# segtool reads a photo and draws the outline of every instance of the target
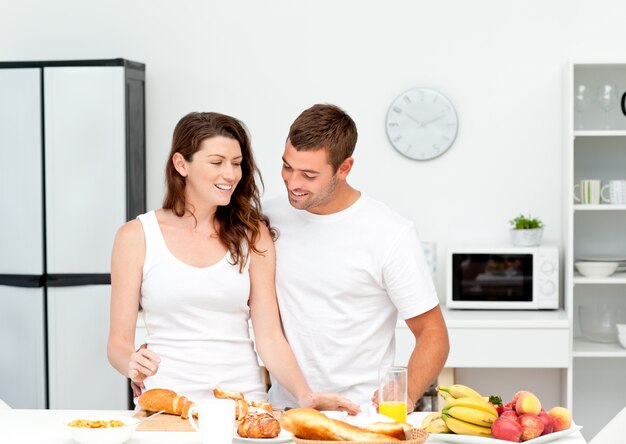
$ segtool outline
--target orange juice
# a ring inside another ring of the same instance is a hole
[[[379,413],[383,415],[387,416],[391,418],[397,422],[407,422],[407,404],[404,402],[394,401],[392,402],[383,402],[379,403]]]

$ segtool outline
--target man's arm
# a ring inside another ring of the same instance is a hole
[[[426,390],[436,379],[445,364],[449,350],[449,342],[447,328],[439,304],[433,309],[405,321],[415,338],[415,346],[408,363],[408,384],[409,412],[413,410],[415,402],[421,397]]]

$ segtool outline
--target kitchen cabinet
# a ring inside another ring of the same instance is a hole
[[[540,310],[536,311],[520,310],[458,310],[441,307],[448,330],[450,345],[450,352],[438,382],[444,385],[455,382],[466,384],[485,394],[497,394],[509,400],[516,391],[523,389],[540,393],[542,402],[548,406],[565,405],[567,394],[563,383],[570,363],[569,346],[570,339],[568,318],[565,310]],[[396,325],[396,365],[406,365],[414,346],[413,336],[403,320]]]
[[[603,185],[614,179],[626,179],[626,118],[620,108],[620,99],[626,87],[626,60],[620,61],[579,61],[568,63],[565,70],[564,89],[564,198],[565,292],[565,307],[571,327],[571,362],[567,380],[568,403],[572,408],[575,421],[584,426],[582,433],[589,440],[605,425],[608,420],[626,404],[626,385],[623,380],[626,373],[626,350],[617,343],[601,343],[588,340],[581,333],[578,307],[582,304],[596,304],[607,303],[616,306],[626,306],[626,273],[618,272],[608,277],[591,278],[580,275],[575,269],[575,261],[586,258],[597,259],[626,257],[626,205],[600,203],[596,204],[581,204],[575,202],[574,185],[588,179],[601,180]],[[600,87],[605,91],[608,84],[616,93],[605,108],[601,107],[599,97]]]

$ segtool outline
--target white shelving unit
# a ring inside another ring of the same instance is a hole
[[[599,343],[588,340],[580,332],[577,306],[582,304],[605,303],[626,306],[626,273],[619,272],[605,278],[591,278],[580,275],[575,269],[574,264],[578,257],[626,257],[626,205],[612,205],[608,204],[586,205],[575,203],[573,188],[582,179],[600,179],[603,185],[614,179],[626,179],[626,118],[621,111],[620,100],[626,88],[626,60],[616,62],[577,61],[567,64],[565,75],[564,146],[565,150],[564,175],[565,308],[571,325],[571,361],[567,378],[568,405],[572,408],[575,421],[584,427],[582,433],[588,441],[619,411],[626,405],[626,386],[623,382],[626,374],[626,351],[617,341],[613,343]],[[617,102],[606,112],[596,104],[597,88],[609,83],[617,89]],[[582,83],[593,93],[587,107],[582,111],[575,104],[575,93]]]

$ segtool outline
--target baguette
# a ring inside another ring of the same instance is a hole
[[[411,435],[411,431],[413,427],[410,424],[401,422],[377,422],[370,424],[366,425],[364,428],[369,431],[382,434],[396,438],[400,440],[405,440],[410,439]]]
[[[167,389],[157,388],[145,391],[138,399],[138,405],[144,410],[153,412],[157,412],[163,410],[168,414],[177,415],[183,419],[187,419],[189,408],[193,403],[184,396],[178,396],[176,392]]]
[[[385,434],[372,432],[362,428],[354,426],[345,422],[329,418],[315,409],[305,408],[295,408],[287,411],[281,416],[280,421],[282,427],[295,436],[302,439],[313,440],[346,441],[359,441],[382,442],[399,441],[399,439]]]

